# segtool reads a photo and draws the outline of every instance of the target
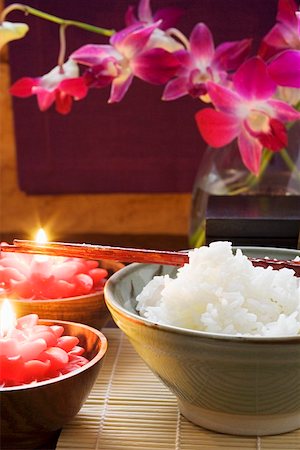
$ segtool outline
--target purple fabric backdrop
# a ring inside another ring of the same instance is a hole
[[[13,100],[17,146],[18,174],[20,188],[27,193],[34,194],[117,192],[190,192],[205,145],[197,130],[194,121],[194,113],[201,107],[200,102],[187,97],[170,103],[160,101],[162,87],[154,86],[136,80],[121,104],[107,105],[109,90],[93,90],[85,100],[75,103],[71,115],[61,116],[52,109],[42,113],[38,111],[35,98]],[[233,40],[255,36],[256,43],[274,24],[278,0],[158,0],[152,2],[153,10],[166,5],[178,5],[187,10],[177,27],[188,35],[196,22],[203,21],[212,29],[216,45],[226,40]],[[33,17],[24,19],[30,26],[30,31],[25,39],[10,43],[11,76],[13,81],[23,76],[40,76],[56,65],[58,49],[58,28],[54,25]],[[123,18],[128,5],[138,3],[133,0],[52,0],[47,2],[40,0],[29,0],[28,4],[60,16],[89,22],[99,26],[119,28],[123,27]],[[71,27],[67,30],[68,44],[68,53],[88,42],[105,43],[106,39]],[[8,17],[12,20],[24,21],[22,13],[14,12]]]

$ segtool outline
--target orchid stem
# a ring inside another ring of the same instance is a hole
[[[61,25],[59,29],[59,35],[60,47],[58,59],[58,65],[60,68],[60,72],[62,73],[64,72],[63,68],[64,60],[65,62],[66,46],[66,34],[65,36],[66,29],[66,25]]]
[[[32,15],[49,21],[65,27],[72,26],[86,30],[95,33],[110,37],[115,33],[115,30],[98,27],[82,22],[70,20],[66,20],[31,7],[27,5],[16,3],[14,3],[5,8],[2,13],[0,17],[0,22],[3,22],[8,14],[14,10],[18,10],[23,11],[25,15]]]
[[[290,156],[287,150],[285,149],[284,149],[280,151],[280,154],[287,167],[291,170],[291,172],[295,173],[296,176],[299,181],[300,181],[300,172]]]
[[[269,162],[273,156],[275,154],[269,150],[265,150],[262,157],[259,174],[258,175],[250,174],[248,176],[243,183],[244,184],[240,187],[236,186],[231,186],[231,189],[228,195],[235,195],[248,191],[250,187],[254,186],[259,182],[268,166]]]

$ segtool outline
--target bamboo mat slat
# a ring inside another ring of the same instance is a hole
[[[164,450],[300,450],[300,430],[280,436],[256,437],[246,437],[225,435],[212,432],[194,425],[188,421],[179,413],[176,398],[149,369],[135,351],[126,337],[119,329],[103,329],[109,343],[109,348],[98,378],[87,400],[78,414],[62,431],[55,450]]]

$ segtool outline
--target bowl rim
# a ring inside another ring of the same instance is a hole
[[[66,325],[70,325],[86,329],[93,333],[97,336],[100,341],[100,349],[96,355],[83,366],[70,372],[66,374],[62,375],[46,380],[34,383],[24,384],[16,386],[6,387],[0,387],[0,393],[6,393],[12,391],[26,391],[30,389],[36,389],[45,386],[60,382],[77,375],[87,370],[98,363],[105,355],[108,347],[107,339],[104,334],[100,331],[85,324],[68,321],[45,319],[39,319],[39,323],[47,325],[58,325],[62,326]]]
[[[96,298],[103,295],[104,291],[104,287],[102,287],[102,288],[96,291],[91,292],[88,294],[86,294],[75,296],[59,298],[47,299],[17,298],[10,297],[9,295],[2,295],[0,296],[0,300],[6,298],[10,301],[22,304],[23,303],[30,303],[34,304],[35,302],[38,303],[47,303],[60,302],[58,303],[80,300],[90,298]],[[106,281],[105,285],[108,282]]]
[[[149,266],[153,264],[131,263],[112,275],[107,281],[104,287],[104,295],[105,301],[109,309],[117,312],[133,322],[137,322],[150,328],[158,329],[176,334],[186,335],[192,337],[199,337],[208,339],[234,342],[261,343],[271,344],[286,343],[300,343],[300,335],[272,336],[257,336],[235,335],[223,333],[215,333],[198,330],[194,330],[156,322],[150,320],[139,315],[138,312],[134,313],[129,311],[115,300],[113,294],[114,288],[118,283],[118,278],[119,278],[136,271],[140,266]],[[268,252],[269,251],[275,251],[280,253],[289,252],[296,256],[300,256],[300,251],[296,249],[270,247],[250,246],[232,246],[233,250],[240,249],[243,251],[254,251],[258,249]]]

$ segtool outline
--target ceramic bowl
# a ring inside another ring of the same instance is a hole
[[[62,320],[86,324],[94,328],[100,329],[103,328],[110,318],[110,314],[105,303],[103,290],[86,295],[57,299],[41,300],[15,299],[9,298],[18,318],[31,313],[36,313],[41,319],[56,320]],[[123,264],[115,261],[100,261],[98,266],[107,270],[109,276],[125,266]]]
[[[231,434],[246,435],[266,435],[283,433],[300,428],[300,335],[292,337],[241,337],[196,331],[154,323],[140,316],[136,309],[136,296],[155,275],[169,274],[175,276],[176,268],[168,266],[133,264],[126,267],[111,277],[105,288],[105,298],[114,320],[119,327],[129,338],[138,353],[152,370],[169,388],[176,395],[181,413],[193,423],[215,431]],[[252,257],[264,257],[290,259],[300,255],[300,251],[283,249],[244,247],[242,252]]]
[[[54,434],[77,414],[87,397],[97,377],[107,349],[107,340],[101,332],[85,325],[62,321],[39,320],[39,324],[54,325],[63,325],[65,334],[79,337],[79,345],[86,349],[84,356],[88,358],[89,362],[81,368],[60,377],[30,385],[23,385],[14,387],[0,388],[1,418],[0,449],[25,449],[44,448]]]

